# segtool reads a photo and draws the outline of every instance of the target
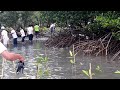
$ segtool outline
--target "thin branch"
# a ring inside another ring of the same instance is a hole
[[[114,55],[111,59],[112,62],[120,53],[120,50],[115,54]]]

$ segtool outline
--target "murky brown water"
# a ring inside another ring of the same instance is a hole
[[[71,64],[70,61],[69,49],[68,48],[64,49],[52,48],[47,48],[46,51],[47,57],[48,55],[49,60],[47,64],[47,66],[49,69],[49,75],[44,77],[44,76],[41,78],[46,79],[86,79],[90,78],[88,77],[84,74],[83,74],[82,70],[88,70],[89,68],[89,63],[93,64],[92,65],[92,72],[96,74],[93,77],[93,79],[118,79],[120,78],[120,74],[117,74],[113,73],[117,70],[120,70],[120,63],[119,61],[115,62],[109,62],[108,63],[109,59],[107,61],[105,57],[99,56],[97,57],[84,55],[81,53],[76,56],[76,64],[74,65]],[[42,40],[37,40],[36,42],[35,40],[33,44],[27,44],[24,46],[20,44],[19,43],[18,47],[14,48],[12,46],[9,48],[9,52],[10,51],[22,54],[26,59],[25,62],[25,67],[24,74],[22,75],[15,75],[15,73],[12,62],[7,61],[4,66],[5,67],[4,74],[4,79],[18,79],[27,78],[26,74],[27,76],[28,74],[28,79],[35,79],[36,77],[36,67],[35,63],[37,59],[40,55],[45,55],[45,49],[44,44]],[[101,72],[96,70],[97,65],[98,66],[100,66],[100,69],[103,71]],[[0,68],[1,68],[2,60],[0,60]],[[1,69],[0,71],[1,74]]]

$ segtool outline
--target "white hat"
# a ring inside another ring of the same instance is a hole
[[[1,29],[5,29],[4,25],[3,27],[2,25]]]

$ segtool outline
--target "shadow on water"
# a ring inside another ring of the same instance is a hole
[[[69,48],[63,49],[62,47],[61,49],[55,48],[46,48],[46,53],[49,59],[48,60],[47,66],[49,67],[50,72],[49,76],[43,78],[52,79],[88,79],[88,77],[83,74],[82,70],[88,70],[89,68],[89,63],[93,64],[92,65],[92,72],[96,74],[93,77],[93,79],[119,79],[120,77],[120,75],[113,73],[117,70],[120,70],[120,63],[118,62],[112,62],[108,63],[105,58],[106,57],[98,56],[97,57],[91,56],[83,55],[83,53],[79,53],[76,57],[76,63],[74,67],[70,62]],[[22,54],[26,59],[25,60],[25,65],[24,74],[22,75],[15,75],[14,68],[13,70],[13,65],[11,62],[7,61],[7,63],[5,66],[6,69],[4,70],[5,76],[5,78],[9,79],[14,78],[18,79],[16,78],[23,79],[21,78],[35,79],[36,77],[36,71],[37,73],[35,62],[36,62],[36,58],[40,56],[45,56],[45,49],[44,42],[42,42],[40,40],[34,41],[33,44],[25,43],[27,44],[23,45],[19,44],[18,47],[15,48],[11,47],[8,49],[9,51]],[[96,69],[97,66],[101,66],[100,67],[102,71],[103,72],[97,72]],[[2,65],[2,59],[0,62]],[[1,65],[0,64],[0,69],[1,67]]]

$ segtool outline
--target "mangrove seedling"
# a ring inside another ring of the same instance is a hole
[[[38,77],[42,78],[44,76],[49,76],[49,69],[48,68],[44,70],[42,67],[40,68],[39,69],[38,74],[39,76]]]
[[[43,75],[47,75],[48,74],[48,69],[46,64],[48,60],[48,57],[46,56],[46,57],[42,57],[41,55],[37,60],[37,77],[36,78],[39,78],[40,77],[41,78]],[[44,67],[44,69],[42,67]],[[44,70],[45,69],[45,70]]]
[[[69,53],[72,59],[70,61],[71,64],[75,64],[76,60],[75,59],[76,54],[77,56],[77,52],[75,55],[74,50],[74,44],[73,46],[73,51],[70,50]]]
[[[117,74],[120,74],[120,71],[117,70],[113,73]]]
[[[46,63],[48,61],[48,57],[44,57],[40,56],[37,60],[37,63]]]
[[[89,70],[82,70],[83,73],[91,79],[92,79],[92,76],[96,74],[92,73],[91,68],[91,63],[89,63],[89,68],[90,66]]]
[[[99,65],[98,67],[97,65],[96,70],[102,72],[102,71]]]

